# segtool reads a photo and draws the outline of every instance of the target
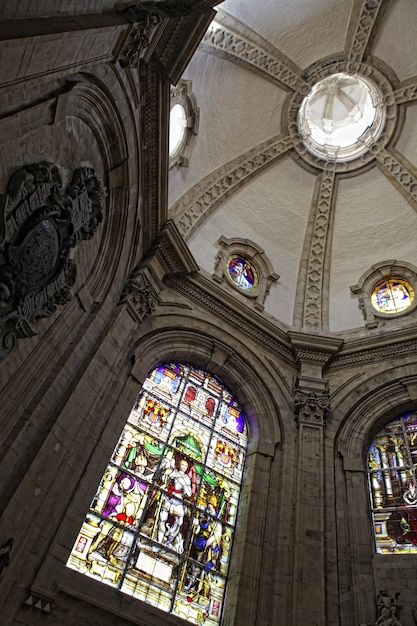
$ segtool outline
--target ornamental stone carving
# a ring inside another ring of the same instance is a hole
[[[139,20],[133,24],[132,29],[127,39],[119,57],[119,63],[124,68],[135,68],[139,66],[139,61],[149,46],[152,38],[162,20],[159,15],[144,14]]]
[[[75,247],[77,241],[91,239],[103,218],[101,201],[105,193],[94,170],[86,167],[75,170],[70,185],[64,190],[57,165],[41,162],[26,166],[16,171],[10,178],[7,189],[7,195],[0,195],[0,356],[5,357],[13,348],[17,339],[34,336],[36,332],[33,325],[38,319],[51,316],[59,305],[65,304],[70,298],[70,291],[76,280],[76,267],[70,256],[71,249]]]
[[[144,318],[153,313],[159,304],[159,297],[157,291],[145,274],[145,270],[136,269],[128,278],[124,286],[121,297],[121,302],[130,304],[138,317],[142,322]]]
[[[299,423],[305,423],[317,426],[324,426],[325,420],[325,416],[329,406],[329,396],[326,394],[318,394],[314,392],[305,392],[297,389],[294,396],[295,410]]]

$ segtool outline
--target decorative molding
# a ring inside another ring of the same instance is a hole
[[[147,64],[140,65],[140,80],[143,95],[141,109],[141,119],[142,149],[140,178],[141,194],[143,201],[143,211],[142,236],[145,255],[148,252],[166,220],[167,175],[163,174],[168,164],[168,146],[165,115],[165,102],[168,107],[169,82],[161,75],[161,70],[157,60],[152,60]]]
[[[361,62],[364,56],[378,16],[380,10],[385,1],[386,0],[363,0],[351,39],[348,56],[351,61],[357,62]]]
[[[52,605],[51,600],[47,599],[31,593],[28,597],[24,603],[24,605],[41,611],[42,613],[50,614]]]
[[[294,395],[294,401],[295,411],[298,423],[301,424],[301,423],[310,425],[323,427],[325,424],[325,417],[327,413],[330,401],[327,393],[320,394],[313,392],[306,392],[296,388]]]
[[[397,104],[406,104],[417,100],[417,77],[414,77],[404,82],[401,87],[395,90],[393,94]]]
[[[237,238],[228,239],[222,236],[218,241],[219,251],[216,257],[215,270],[212,278],[219,283],[225,282],[242,295],[247,298],[252,299],[255,309],[262,311],[264,308],[264,303],[267,296],[269,294],[271,285],[279,279],[279,275],[274,272],[272,265],[263,249],[255,243],[247,239]],[[230,278],[228,260],[233,255],[241,257],[251,265],[256,273],[257,284],[250,290],[243,290]]]
[[[321,328],[323,325],[323,301],[324,297],[323,286],[326,254],[330,220],[331,208],[334,201],[335,179],[335,172],[334,163],[332,162],[327,164],[327,168],[322,175],[319,196],[317,200],[316,211],[310,247],[304,303],[303,320],[303,326],[307,328]]]
[[[46,162],[41,162],[26,166],[16,171],[10,178],[7,189],[7,195],[0,195],[0,357],[5,357],[11,352],[18,338],[32,337],[37,334],[33,325],[38,319],[52,316],[58,307],[71,299],[71,291],[76,279],[76,267],[71,258],[71,250],[79,240],[87,240],[92,238],[103,218],[101,203],[105,192],[94,170],[86,167],[75,170],[71,182],[64,192],[57,165]]]
[[[349,343],[345,344],[344,348],[334,359],[329,368],[332,371],[337,369],[355,366],[359,366],[371,363],[381,362],[390,358],[401,357],[411,355],[415,356],[417,352],[417,339],[411,339],[399,341],[393,343],[387,340],[383,346],[372,346],[363,349],[350,347]]]
[[[125,8],[122,12],[130,19],[134,20],[146,13],[153,15],[158,15],[164,18],[177,18],[203,14],[212,11],[213,7],[220,3],[223,0],[140,0],[140,1]]]
[[[382,149],[376,156],[378,162],[383,172],[391,182],[393,182],[414,209],[417,210],[417,176],[413,171],[413,166],[402,156],[398,155],[394,149],[388,150]]]
[[[234,297],[230,296],[220,289],[216,290],[212,280],[198,275],[184,279],[175,276],[169,280],[171,285],[201,307],[205,309],[232,328],[236,328],[239,332],[244,333],[268,350],[284,359],[288,363],[295,364],[295,359],[287,338],[286,333],[259,316],[256,312],[249,309],[243,311],[241,304]]]
[[[280,158],[292,148],[292,142],[289,137],[280,135],[261,144],[216,170],[196,185],[173,205],[170,213],[176,222],[182,235],[187,239],[194,231],[224,199],[242,187],[246,182],[263,169]]]
[[[209,28],[206,32],[200,45],[204,51],[220,55],[235,63],[244,64],[265,78],[270,79],[287,89],[306,95],[310,91],[310,86],[301,76],[301,71],[286,57],[265,40],[247,26],[236,20],[223,11],[219,10]]]

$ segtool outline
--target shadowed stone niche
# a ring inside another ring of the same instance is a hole
[[[70,301],[72,287],[76,279],[76,267],[71,257],[71,251],[79,240],[87,240],[93,237],[103,218],[101,202],[105,192],[94,170],[87,167],[76,169],[73,173],[71,183],[64,190],[57,166],[46,161],[25,166],[16,171],[9,180],[6,195],[0,194],[0,357],[4,358],[11,352],[19,338],[26,338],[38,334],[33,326],[37,319],[51,316],[58,306]]]

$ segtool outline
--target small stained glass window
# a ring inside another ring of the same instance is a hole
[[[369,449],[368,456],[368,476],[376,551],[380,553],[417,553],[417,485],[416,466],[417,444],[417,412],[412,412],[395,419],[386,425],[376,436]]]
[[[227,265],[228,275],[232,282],[245,291],[249,291],[256,288],[258,284],[258,275],[256,270],[253,265],[247,261],[244,257],[236,255],[231,255],[228,259]]]
[[[371,296],[372,303],[376,310],[382,313],[393,314],[401,312],[408,308],[412,303],[414,299],[414,291],[411,285],[406,281],[402,279],[392,278],[376,285]]]
[[[230,556],[235,530],[241,484],[247,445],[247,431],[244,417],[234,397],[218,378],[191,366],[169,362],[153,370],[146,380],[101,480],[67,563],[68,567],[167,612],[202,626],[215,626],[221,623]]]

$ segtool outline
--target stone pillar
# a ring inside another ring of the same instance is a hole
[[[295,626],[325,626],[326,620],[325,531],[325,475],[324,452],[325,420],[329,405],[328,382],[323,376],[323,370],[340,347],[342,341],[320,336],[308,336],[301,333],[289,333],[298,359],[299,373],[294,392],[295,412],[299,431],[296,492],[295,500],[294,561],[293,578],[292,617],[291,623]]]

